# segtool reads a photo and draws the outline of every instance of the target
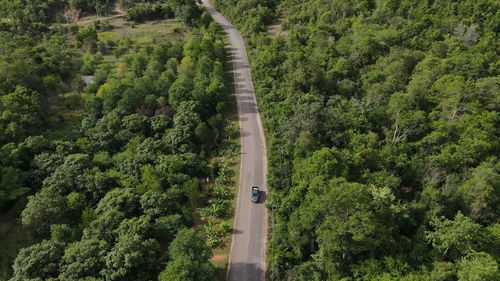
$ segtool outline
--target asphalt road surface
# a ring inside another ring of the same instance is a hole
[[[264,205],[267,196],[266,181],[266,153],[265,140],[255,96],[248,59],[243,39],[238,30],[221,14],[210,5],[209,0],[203,0],[204,8],[224,30],[228,34],[233,62],[233,69],[236,86],[237,102],[241,136],[241,155],[239,189],[230,256],[227,280],[242,281],[265,280],[265,266],[267,230],[267,211]],[[256,204],[251,202],[251,186],[258,186],[260,190],[260,201]]]

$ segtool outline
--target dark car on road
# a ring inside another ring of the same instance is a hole
[[[254,203],[258,203],[259,199],[259,187],[253,186],[252,188],[252,192],[251,201]]]

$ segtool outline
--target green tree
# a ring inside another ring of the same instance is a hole
[[[170,105],[175,109],[179,107],[182,102],[188,101],[192,99],[191,93],[192,89],[192,84],[189,78],[185,75],[181,75],[170,87],[168,91],[168,100]]]
[[[51,224],[61,223],[65,221],[67,212],[67,208],[66,199],[58,193],[53,188],[42,188],[39,192],[32,196],[28,196],[28,202],[21,215],[21,220],[23,225],[41,235],[48,234]]]
[[[137,188],[140,193],[143,193],[149,191],[159,191],[162,189],[161,182],[160,177],[159,179],[158,173],[154,167],[150,165],[146,165],[142,167],[142,171],[141,182],[138,186]]]
[[[160,275],[159,280],[165,281],[170,280],[216,280],[214,273],[214,267],[208,261],[212,255],[211,249],[206,244],[203,238],[193,229],[186,229],[186,228],[179,231],[169,247],[169,253],[171,260],[167,265],[164,271]]]
[[[129,130],[131,133],[136,134],[141,134],[145,135],[148,133],[149,129],[149,120],[146,116],[142,116],[137,114],[134,114],[130,115],[124,116],[122,122],[124,129]]]
[[[151,222],[151,217],[142,215],[142,216],[123,220],[117,230],[119,237],[127,235],[138,235],[144,238],[144,237],[148,238],[152,236],[151,234],[153,229],[153,226]]]
[[[69,243],[73,241],[75,236],[74,229],[73,229],[67,224],[52,224],[50,227],[51,240],[53,241],[57,241],[63,243]]]
[[[58,277],[57,276],[59,264],[64,253],[64,244],[60,242],[45,240],[41,242],[20,250],[20,251],[14,262],[13,268],[14,274],[12,280],[16,281],[27,280],[38,280]]]
[[[38,131],[38,129],[43,127],[45,115],[40,103],[40,94],[21,86],[17,86],[14,92],[0,96],[0,142],[21,140],[29,135]]]
[[[327,276],[335,276],[336,272],[342,271],[343,267],[355,260],[356,255],[376,251],[382,245],[382,241],[391,242],[390,235],[391,230],[394,226],[390,213],[381,212],[388,217],[382,221],[382,214],[378,214],[376,208],[388,208],[383,205],[378,206],[367,186],[355,183],[349,183],[342,179],[336,179],[326,183],[319,179],[314,179],[311,184],[312,189],[306,204],[302,206],[292,217],[290,223],[290,229],[295,247],[300,246],[297,250],[306,253],[314,242],[318,242],[318,251],[314,257],[320,269],[327,273]],[[315,240],[309,235],[300,237],[301,231],[314,231],[318,234]]]
[[[90,276],[98,278],[100,270],[104,267],[105,257],[109,250],[109,245],[104,241],[90,238],[92,239],[84,239],[81,241],[74,242],[67,247],[62,258],[59,278],[65,280],[70,280],[88,277]]]
[[[160,248],[158,242],[152,239],[144,240],[139,235],[126,235],[120,237],[117,242],[106,256],[105,261],[107,266],[100,273],[108,280],[151,280],[154,274],[156,261]]]
[[[158,218],[155,223],[155,227],[156,235],[159,239],[165,239],[169,241],[172,241],[177,233],[180,229],[186,226],[182,217],[180,214],[175,214],[173,215],[163,216]]]
[[[486,221],[494,220],[500,212],[498,208],[498,202],[500,198],[500,176],[492,162],[484,162],[473,170],[468,180],[464,182],[465,183],[459,187],[459,192],[472,217],[477,220]]]
[[[181,229],[177,234],[175,239],[174,239],[169,247],[169,255],[171,259],[176,259],[184,256],[190,259],[190,260],[207,261],[212,257],[212,252],[210,248],[206,244],[206,243],[199,233],[198,233],[193,229]]]
[[[117,232],[116,231],[121,223],[126,217],[122,213],[115,210],[108,210],[95,218],[91,216],[88,212],[84,212],[81,216],[85,215],[90,217],[93,219],[89,222],[84,221],[84,223],[89,224],[87,228],[84,229],[82,239],[89,239],[93,238],[106,241],[111,242],[115,240],[117,236]]]
[[[179,107],[174,117],[174,126],[167,136],[168,140],[172,147],[179,151],[183,152],[187,152],[189,148],[192,148],[192,142],[195,135],[195,130],[196,126],[201,122],[200,117],[197,111],[197,103],[192,101],[187,102],[182,102]]]
[[[97,215],[113,210],[121,212],[124,214],[129,215],[137,214],[139,209],[139,197],[133,190],[129,189],[119,189],[117,188],[107,193],[104,198],[100,200],[95,210]]]
[[[474,251],[477,247],[482,229],[481,225],[477,224],[471,219],[460,212],[458,212],[453,220],[450,220],[442,218],[436,218],[431,223],[435,231],[430,231],[426,233],[428,241],[444,256],[450,255],[453,259]]]
[[[490,255],[486,253],[482,252],[473,252],[464,257],[460,259],[456,265],[457,269],[457,276],[459,281],[471,281],[492,280],[496,280],[500,278],[500,274],[496,260]]]
[[[141,197],[140,202],[143,213],[153,218],[160,217],[168,214],[175,210],[170,210],[169,207],[170,204],[168,196],[158,191],[151,190],[144,193]]]
[[[97,30],[93,27],[87,27],[79,30],[75,37],[78,45],[78,47],[82,47],[87,50],[92,51],[96,50],[98,39]]]
[[[134,56],[131,67],[136,76],[138,77],[142,76],[144,72],[146,69],[147,63],[147,59],[144,53],[139,53]]]
[[[214,268],[209,262],[202,263],[198,261],[194,261],[186,257],[183,256],[168,263],[164,271],[162,271],[158,279],[158,280],[163,281],[213,281],[217,280],[214,273]]]
[[[88,154],[70,154],[64,158],[64,162],[56,168],[52,174],[43,181],[44,188],[51,188],[57,191],[58,193],[66,195],[70,193],[72,190],[77,191],[84,190],[87,184],[85,175],[84,170],[89,167],[91,163]]]

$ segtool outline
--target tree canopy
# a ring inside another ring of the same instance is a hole
[[[14,260],[10,253],[1,259],[0,276],[19,280],[155,280],[166,267],[173,271],[178,281],[187,270],[191,280],[214,280],[214,268],[208,260],[213,256],[204,231],[194,232],[193,217],[212,201],[211,185],[201,185],[201,179],[214,176],[209,162],[225,151],[230,97],[222,30],[205,15],[202,22],[202,9],[193,1],[6,1],[0,0],[0,158],[0,214],[9,213],[15,219],[16,211],[20,213],[20,226],[15,225],[27,238]],[[127,38],[118,40],[102,40],[103,32],[113,28],[102,16],[114,13],[115,5],[123,10],[125,19],[139,23],[148,20],[179,19],[167,38],[153,38],[156,34],[146,34],[152,43]],[[72,16],[96,15],[98,19],[84,26],[71,24]],[[76,128],[58,127],[65,117],[82,120]],[[13,276],[4,271],[5,263],[13,264]],[[226,235],[230,231],[225,229],[219,236]]]
[[[378,1],[222,0],[214,3],[242,31],[247,41],[259,105],[268,141],[268,165],[269,205],[273,207],[274,225],[271,229],[268,260],[269,280],[463,280],[490,279],[498,273],[498,251],[489,246],[493,238],[488,229],[498,223],[498,164],[499,140],[498,85],[498,4],[494,1]],[[480,259],[485,265],[484,275],[475,272],[475,265]]]

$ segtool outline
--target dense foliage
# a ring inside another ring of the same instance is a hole
[[[498,262],[500,179],[499,144],[499,47],[500,15],[498,1],[451,1],[329,0],[311,1],[289,0],[217,1],[217,6],[245,31],[253,52],[251,58],[258,98],[263,112],[268,139],[270,202],[274,219],[268,256],[269,278],[273,280],[494,280],[499,279]],[[283,30],[280,36],[267,36],[266,24],[276,20]]]
[[[68,90],[66,86],[72,79],[75,65],[70,56],[70,49],[62,34],[54,33],[43,36],[31,33],[18,34],[8,28],[4,31],[0,31],[1,48],[0,53],[0,115],[0,211],[7,204],[24,195],[28,188],[32,188],[34,184],[28,179],[31,161],[34,155],[40,152],[47,145],[34,136],[46,132],[49,128],[50,118],[49,114],[50,108],[49,99]]]
[[[146,1],[148,3],[138,3],[134,4],[130,2],[124,1],[125,2],[123,6],[127,8],[126,13],[127,20],[131,20],[139,22],[146,20],[171,18],[175,16],[180,17],[187,25],[194,25],[199,19],[203,11],[197,6],[195,1],[185,0],[171,0],[169,1],[159,1],[159,3],[150,3]]]
[[[145,48],[125,59],[125,72],[111,72],[99,87],[95,97],[88,101],[88,115],[82,122],[82,136],[75,141],[49,143],[49,150],[35,156],[35,172],[43,178],[41,191],[30,197],[22,215],[22,224],[42,237],[53,237],[21,251],[14,265],[14,280],[25,280],[32,277],[61,279],[94,277],[109,280],[152,280],[159,272],[161,245],[168,245],[180,228],[192,226],[192,218],[187,207],[205,196],[197,178],[211,176],[204,157],[220,140],[224,126],[223,114],[226,108],[227,92],[222,64],[224,52],[220,36],[214,31],[206,31],[191,38],[183,45],[178,42]],[[213,271],[207,261],[210,256],[179,256],[175,253],[174,268],[176,259],[195,259],[201,270]],[[185,241],[184,247],[206,247],[203,239]],[[61,231],[68,231],[66,235],[57,235]],[[65,241],[59,241],[58,237],[65,237]],[[167,271],[182,269],[172,269],[169,264]],[[59,253],[51,248],[61,249]]]
[[[99,14],[111,9],[115,1],[0,1],[0,38],[0,189],[0,215],[27,201],[19,221],[35,243],[20,250],[13,263],[13,280],[155,280],[161,275],[161,280],[214,280],[215,268],[208,260],[212,257],[211,246],[217,245],[229,230],[228,226],[217,224],[230,213],[231,192],[226,188],[227,179],[218,179],[224,172],[224,164],[216,158],[226,143],[227,115],[230,103],[227,75],[224,68],[225,54],[222,34],[216,24],[210,22],[193,1],[122,1],[121,7],[137,21],[177,17],[191,26],[185,38],[154,44],[141,44],[128,39],[123,42],[99,42],[99,31],[106,27],[103,21],[83,27],[54,24],[66,9],[81,9],[85,12]],[[82,96],[85,101],[84,115],[78,132],[65,135],[54,127],[54,99],[66,95]],[[194,231],[194,216],[198,216],[201,209],[213,225],[204,226],[200,221]],[[224,206],[211,213],[211,202],[217,194],[216,206]],[[216,180],[213,191],[206,181],[207,177]],[[93,78],[83,84],[82,75]],[[27,5],[27,11],[20,9],[23,4]],[[102,44],[107,48],[101,54]],[[36,17],[30,9],[37,10]]]

